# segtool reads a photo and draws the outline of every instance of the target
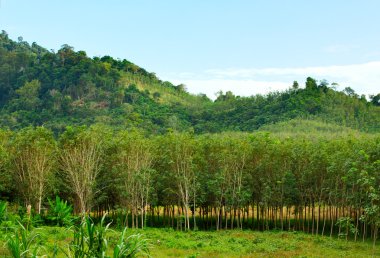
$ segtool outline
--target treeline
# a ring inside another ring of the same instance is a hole
[[[35,43],[29,44],[20,37],[17,42],[10,40],[6,31],[1,31],[0,38],[0,126],[14,129],[18,129],[30,126],[42,126],[50,128],[57,133],[62,132],[67,125],[89,125],[97,123],[102,123],[116,127],[125,128],[138,126],[154,133],[165,131],[170,124],[170,118],[174,116],[178,120],[177,124],[181,125],[184,116],[188,116],[183,107],[172,106],[167,103],[160,103],[161,90],[180,94],[183,87],[159,80],[154,73],[150,73],[127,60],[116,60],[109,56],[89,58],[85,51],[74,51],[74,48],[68,45],[63,45],[57,52],[47,50]],[[153,85],[159,88],[152,91],[136,87],[142,83]]]
[[[296,80],[288,90],[281,92],[272,92],[266,95],[257,95],[249,97],[242,97],[236,96],[231,92],[220,92],[216,100],[210,108],[202,110],[203,111],[194,127],[196,131],[207,132],[236,131],[252,131],[264,126],[298,118],[298,119],[321,120],[325,122],[367,132],[380,132],[380,104],[379,102],[380,94],[372,96],[369,102],[364,95],[359,96],[354,90],[348,87],[341,91],[336,91],[337,83],[329,84],[326,80],[317,81],[315,78],[307,77],[304,87],[301,87]]]
[[[147,136],[140,130],[115,131],[103,126],[69,127],[57,139],[49,129],[41,127],[23,129],[17,132],[0,131],[0,185],[1,199],[26,207],[30,205],[35,213],[44,214],[48,200],[57,195],[73,204],[76,214],[90,213],[94,216],[100,216],[105,212],[112,214],[129,227],[162,226],[186,230],[195,229],[229,229],[236,228],[296,230],[325,235],[343,235],[357,239],[376,238],[380,220],[380,135],[354,134],[318,135],[296,134],[284,136],[262,132],[253,134],[237,133],[208,134],[197,136],[190,132],[171,132],[157,136]]]
[[[119,129],[125,129],[137,127],[155,134],[162,134],[171,128],[180,131],[194,130],[196,134],[207,133],[217,133],[225,131],[252,131],[267,125],[294,119],[314,119],[367,132],[380,132],[380,93],[367,100],[365,96],[360,96],[348,87],[341,92],[336,90],[337,84],[307,78],[304,87],[295,82],[285,91],[247,97],[236,96],[231,92],[219,92],[216,101],[211,101],[205,94],[194,95],[187,93],[185,84],[175,85],[166,81],[162,81],[153,73],[149,72],[127,60],[119,60],[108,56],[89,58],[85,51],[76,51],[70,45],[64,45],[57,51],[50,51],[35,43],[29,44],[20,37],[17,42],[10,39],[4,30],[0,34],[0,126],[16,130],[29,126],[43,126],[52,130],[57,134],[62,133],[67,125],[90,125],[100,123]]]

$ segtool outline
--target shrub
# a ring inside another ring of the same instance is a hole
[[[122,233],[120,237],[118,242],[113,251],[113,258],[130,258],[135,257],[139,254],[141,253],[145,254],[149,257],[149,248],[150,246],[147,239],[142,238],[141,234],[132,235],[126,238],[125,236],[126,234],[126,228],[125,228]]]
[[[7,203],[5,202],[0,201],[0,223],[1,223],[6,220],[6,219]]]
[[[70,253],[66,256],[78,258],[91,257],[110,258],[107,254],[108,246],[108,241],[107,232],[110,230],[109,227],[111,223],[105,224],[105,217],[104,215],[98,227],[89,217],[83,219],[81,224],[74,229],[74,238],[69,249]],[[148,240],[142,238],[142,235],[139,234],[126,237],[126,227],[121,234],[119,239],[113,251],[113,258],[131,258],[135,257],[139,254],[145,254],[149,257],[149,245]]]
[[[18,221],[19,226],[15,227],[13,234],[8,235],[7,244],[7,248],[12,257],[15,258],[33,257],[37,257],[38,247],[38,245],[34,245],[33,249],[32,246],[38,236],[38,234],[30,234],[26,228],[19,222]]]
[[[49,208],[48,220],[52,221],[54,223],[58,226],[68,226],[72,225],[73,221],[72,210],[72,206],[67,204],[67,201],[65,201],[61,200],[59,196],[56,196],[56,198],[55,202],[48,200],[49,202],[50,210]]]

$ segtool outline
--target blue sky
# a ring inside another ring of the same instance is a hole
[[[91,56],[109,55],[119,58],[125,58],[148,70],[155,73],[162,79],[178,83],[185,83],[189,91],[195,93],[203,92],[212,97],[219,90],[230,90],[240,95],[249,95],[288,88],[295,79],[302,84],[307,76],[339,83],[341,89],[349,85],[359,93],[369,94],[380,92],[380,17],[380,0],[324,0],[316,1],[294,0],[259,0],[124,0],[93,1],[85,0],[78,1],[70,0],[61,1],[33,0],[0,0],[0,29],[6,30],[13,39],[22,36],[28,42],[34,41],[47,48],[57,50],[64,44],[72,45],[77,50],[84,50]]]

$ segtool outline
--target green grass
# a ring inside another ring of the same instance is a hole
[[[133,234],[142,233],[144,237],[149,239],[152,246],[151,251],[152,257],[372,257],[372,247],[370,242],[354,242],[333,238],[316,236],[295,232],[265,232],[232,230],[215,232],[217,231],[207,232],[202,231],[192,232],[181,232],[170,229],[157,229],[149,228],[144,230],[127,230],[127,236]],[[33,232],[39,234],[38,243],[41,247],[40,254],[49,254],[50,258],[57,244],[60,249],[57,257],[65,257],[63,250],[67,251],[69,243],[72,241],[72,230],[58,227],[41,227]],[[0,238],[0,257],[7,257],[8,253],[5,243],[6,239],[6,234],[2,232]],[[117,243],[120,232],[116,231],[112,231],[108,234],[110,238],[109,245],[113,248]],[[375,257],[380,257],[380,252],[377,247],[375,253]]]
[[[357,135],[361,133],[357,130],[347,127],[331,123],[324,122],[315,118],[313,120],[309,120],[297,118],[291,120],[279,122],[274,124],[268,124],[260,127],[259,131],[266,131],[278,134],[292,135],[297,134],[304,134],[308,135],[314,133],[318,134],[335,135],[347,135],[345,134]]]

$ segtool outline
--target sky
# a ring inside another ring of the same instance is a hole
[[[190,93],[204,93],[214,100],[216,92],[229,90],[240,96],[246,96],[289,88],[295,79],[303,86],[306,77],[310,76],[318,80],[326,79],[330,83],[335,82],[339,84],[338,91],[350,86],[359,94],[378,94],[380,90],[380,0],[322,0],[316,1],[294,0],[149,0],[64,0],[0,0],[0,30],[6,30],[10,37],[15,40],[20,36],[29,43],[36,42],[46,48],[57,50],[64,44],[72,45],[76,50],[85,50],[90,57],[108,55],[122,59],[126,59],[156,74],[160,79],[170,81],[176,84],[184,83]]]

